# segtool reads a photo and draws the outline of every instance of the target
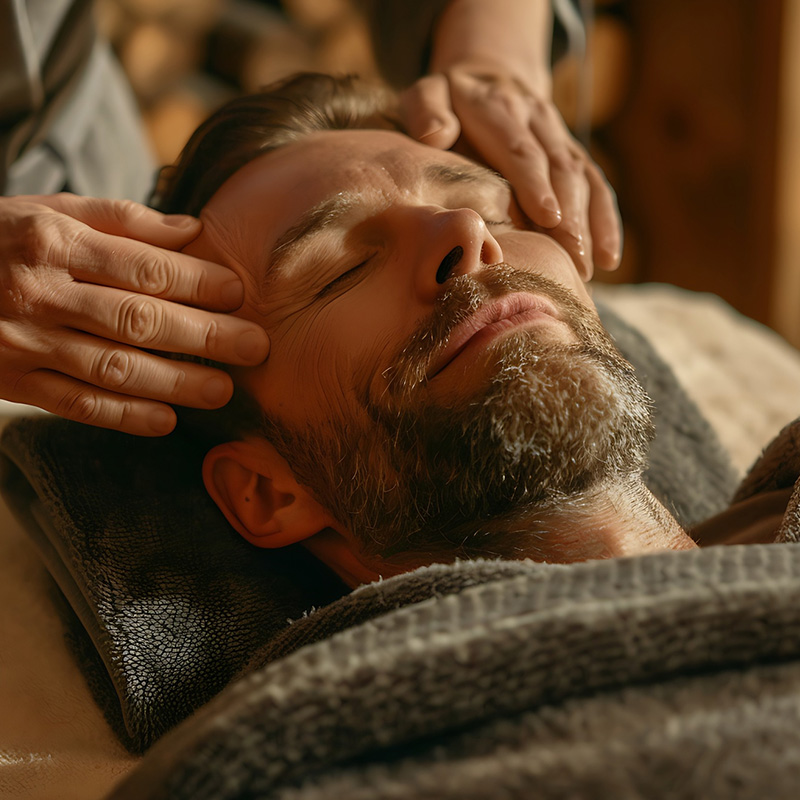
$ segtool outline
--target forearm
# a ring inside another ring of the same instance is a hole
[[[549,96],[551,87],[551,47],[553,24],[550,0],[451,0],[438,19],[434,33],[430,72],[439,72],[461,63],[495,65],[500,64],[509,72],[522,80],[530,87]]]
[[[549,91],[551,45],[553,34],[551,0],[425,0],[354,0],[355,5],[363,12],[369,24],[378,63],[385,77],[398,88],[405,88],[423,75],[437,69],[459,57],[502,59],[504,64],[508,64],[529,83],[536,81],[540,91]]]

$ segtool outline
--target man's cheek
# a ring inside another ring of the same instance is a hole
[[[325,337],[320,335],[308,319],[304,319],[298,315],[276,326],[264,326],[270,338],[270,353],[265,363],[242,376],[243,383],[258,400],[267,413],[277,413],[281,418],[302,423],[316,406],[314,401],[321,391],[321,380],[320,371],[326,364],[326,346]]]
[[[525,231],[515,231],[499,237],[505,260],[515,268],[549,278],[572,292],[578,301],[593,308],[593,303],[584,283],[567,251],[550,235]]]

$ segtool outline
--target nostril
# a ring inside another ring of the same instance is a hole
[[[456,246],[443,258],[437,270],[436,277],[437,283],[442,284],[446,281],[450,273],[458,264],[461,260],[464,252],[462,246]]]

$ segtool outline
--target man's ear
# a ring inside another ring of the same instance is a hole
[[[262,439],[229,442],[215,447],[206,455],[203,466],[203,476],[206,489],[234,528],[251,543],[259,547],[276,548],[299,542],[334,524],[333,518],[316,500],[307,488],[297,482],[289,465],[270,443]]]

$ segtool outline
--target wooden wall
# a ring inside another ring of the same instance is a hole
[[[624,0],[599,4],[591,60],[602,80],[595,80],[595,104],[608,106],[609,92],[613,93],[613,106],[593,118],[592,146],[616,187],[625,223],[627,250],[619,278],[635,281],[665,281],[696,290],[714,292],[747,315],[771,325],[800,347],[800,56],[795,45],[800,39],[800,10],[798,4],[776,0]],[[609,90],[609,63],[618,64]]]

